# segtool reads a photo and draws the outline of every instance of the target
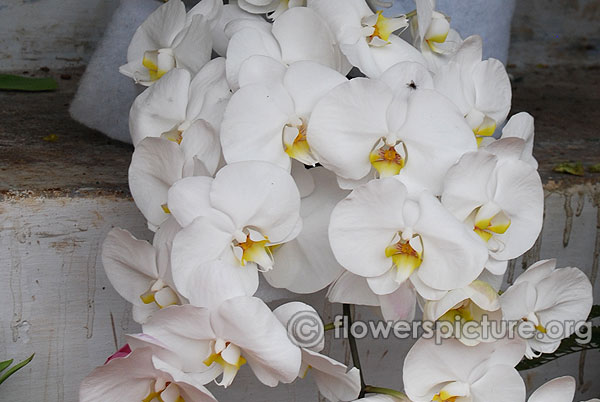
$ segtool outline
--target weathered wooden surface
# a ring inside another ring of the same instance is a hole
[[[85,64],[89,59],[119,1],[113,0],[3,0],[0,5],[0,70],[36,69],[40,67],[61,68]],[[600,52],[600,6],[597,0],[528,0],[517,2],[512,29],[510,62],[522,65],[551,64],[565,64],[576,65],[597,63]],[[196,0],[188,0],[187,5],[195,4]]]
[[[79,71],[69,71],[72,80],[59,80],[61,92],[40,94],[0,93],[0,253],[0,357],[24,358],[34,351],[37,356],[30,365],[3,385],[2,394],[6,400],[57,401],[76,401],[79,382],[93,367],[102,363],[123,341],[123,335],[139,328],[131,320],[127,304],[113,291],[104,274],[99,257],[102,240],[111,227],[120,226],[143,238],[151,236],[128,194],[126,175],[132,148],[110,140],[70,120],[67,109]],[[538,69],[512,72],[515,79],[514,112],[528,110],[536,117],[537,135],[536,151],[546,188],[546,219],[541,240],[525,258],[525,266],[540,258],[559,257],[559,266],[578,265],[596,282],[596,301],[600,300],[597,281],[600,247],[599,174],[588,174],[582,178],[553,173],[552,168],[558,161],[579,160],[588,165],[600,162],[600,143],[594,122],[598,117],[600,69]],[[401,388],[401,361],[411,342],[392,340],[361,340],[360,347],[368,381],[379,385]],[[579,354],[566,357],[524,375],[532,390],[551,377],[570,374],[580,380],[578,401],[599,395],[600,351],[591,351],[581,364]],[[227,394],[217,390],[224,400],[272,401],[319,400],[311,381],[300,381],[292,385],[270,389],[258,384],[246,367]],[[349,361],[344,341],[335,341],[330,345],[333,357]],[[320,294],[310,299],[327,314],[340,312],[339,306],[325,306]],[[523,270],[523,262],[512,263],[507,280],[514,278]],[[42,140],[48,134],[58,134],[56,143]],[[368,309],[359,309],[360,317],[373,318]],[[284,302],[276,299],[274,306]]]
[[[0,4],[0,57],[2,61],[0,69],[36,69],[43,66],[54,67],[64,67],[84,64],[89,58],[102,34],[114,10],[119,5],[119,0],[3,0]]]

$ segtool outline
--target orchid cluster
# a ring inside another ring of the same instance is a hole
[[[542,229],[544,194],[532,149],[535,123],[529,113],[517,113],[506,122],[511,104],[511,86],[506,70],[497,59],[482,60],[482,40],[477,35],[462,39],[431,0],[416,0],[416,11],[391,19],[371,10],[365,0],[239,0],[225,5],[219,0],[203,0],[188,12],[180,0],[168,0],[137,29],[120,72],[146,87],[130,110],[130,132],[135,149],[129,171],[130,192],[155,235],[151,244],[122,229],[112,229],[104,243],[102,257],[107,276],[119,294],[132,304],[133,315],[143,332],[128,336],[128,348],[91,373],[81,385],[81,401],[191,402],[216,400],[206,385],[230,386],[246,364],[262,384],[272,387],[304,378],[310,372],[322,396],[331,401],[493,402],[526,400],[525,383],[514,367],[520,360],[554,352],[562,340],[575,332],[577,325],[565,330],[559,339],[546,334],[549,323],[585,322],[592,305],[592,286],[579,268],[557,268],[553,259],[531,265],[504,293],[499,290],[509,260],[518,258],[533,246]],[[470,323],[478,335],[467,337],[455,330],[440,344],[422,337],[405,357],[403,372],[404,392],[365,386],[362,373],[320,353],[324,348],[323,340],[307,346],[290,337],[288,323],[299,312],[318,312],[300,300],[272,308],[255,295],[260,284],[306,295],[326,288],[329,302],[374,307],[385,321],[412,321],[420,309],[424,318],[435,322]],[[565,376],[552,381],[535,392],[528,401],[571,402],[576,383]],[[483,320],[511,322],[506,334],[498,339],[484,336]],[[512,336],[522,322],[531,324],[535,337]]]

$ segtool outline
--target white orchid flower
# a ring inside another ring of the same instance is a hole
[[[207,177],[191,177],[180,180],[168,192],[168,209],[184,228],[177,235],[173,243],[172,261],[174,282],[181,293],[192,300],[198,300],[194,304],[206,305],[211,302],[212,295],[218,295],[222,288],[239,281],[253,294],[258,284],[258,270],[265,271],[276,269],[272,251],[272,247],[293,240],[301,230],[302,222],[299,214],[300,206],[300,197],[293,179],[286,171],[272,164],[258,161],[249,161],[227,165],[218,172],[214,179]],[[210,280],[223,280],[220,285],[204,290],[203,281]],[[222,269],[225,264],[231,265],[229,270]]]
[[[442,66],[446,64],[459,49],[463,41],[458,32],[450,28],[450,18],[447,16],[435,10],[436,6],[436,0],[416,0],[416,17],[411,18],[411,33],[413,38],[413,42],[416,48],[420,49],[431,71],[437,73]]]
[[[364,0],[312,0],[308,2],[308,7],[313,9],[323,17],[334,33],[340,48],[351,64],[357,67],[367,76],[373,78],[379,77],[385,70],[398,63],[406,61],[418,62],[424,65],[425,60],[418,50],[393,33],[408,26],[408,20],[403,16],[396,18],[385,18],[381,12],[373,13]]]
[[[181,0],[169,0],[150,15],[135,32],[128,49],[127,56],[127,64],[120,67],[119,71],[123,74],[134,79],[138,83],[147,86],[151,85],[172,69],[177,67],[188,70],[191,74],[195,74],[211,59],[212,43],[210,32],[210,23],[217,18],[221,11],[222,5],[221,1],[213,0],[203,0],[186,15],[185,6]]]
[[[287,66],[298,61],[312,61],[322,64],[339,72],[344,76],[350,71],[351,67],[336,44],[335,38],[324,20],[314,10],[304,7],[295,7],[282,14],[272,25],[262,21],[257,21],[245,19],[237,19],[229,23],[225,30],[230,37],[227,53],[227,78],[232,89],[237,90],[240,86],[238,78],[243,63],[252,56],[268,56]]]
[[[172,221],[160,229],[155,236],[154,245],[142,240],[138,240],[125,230],[116,228],[111,230],[104,241],[102,249],[102,260],[105,272],[116,291],[125,299],[133,305],[133,317],[136,322],[143,323],[147,321],[155,311],[170,305],[181,304],[183,300],[175,288],[171,275],[169,263],[169,245],[179,228],[176,222]]]
[[[457,320],[460,324],[458,333],[454,332],[455,325],[448,327],[456,338],[464,344],[471,346],[483,342],[490,342],[495,340],[489,336],[490,331],[485,329],[482,320],[484,316],[490,321],[499,322],[502,318],[497,290],[489,284],[479,279],[464,287],[451,290],[439,300],[427,300],[423,309],[424,320],[445,321],[454,324]],[[467,333],[466,323],[471,323]]]
[[[508,138],[513,139],[512,143],[520,159],[529,164],[536,170],[539,164],[533,155],[534,135],[534,118],[528,113],[522,112],[512,116],[502,130],[502,135],[500,139],[507,143]],[[484,148],[493,153],[498,145],[493,137],[485,137],[481,143]],[[518,139],[524,142],[515,141]],[[519,154],[517,149],[521,149]]]
[[[134,151],[129,169],[129,188],[136,204],[148,222],[149,229],[155,231],[171,215],[167,207],[167,199],[168,191],[172,185],[183,177],[198,176],[211,176],[215,171],[220,159],[220,148],[219,141],[210,125],[203,120],[196,120],[187,131],[180,144],[163,138],[148,137],[139,142]]]
[[[320,166],[307,171],[314,182],[315,188],[312,193],[301,199],[300,214],[303,224],[303,229],[296,238],[273,249],[273,254],[277,269],[262,273],[271,286],[278,288],[285,288],[295,293],[305,294],[319,291],[332,283],[344,270],[335,259],[329,243],[328,232],[329,219],[332,211],[336,204],[349,193],[340,189],[336,183],[335,175]],[[306,171],[302,165],[300,169]]]
[[[257,14],[267,14],[270,19],[274,20],[281,16],[285,11],[294,7],[301,7],[306,6],[306,0],[238,0],[238,4],[240,8],[250,13]]]
[[[528,402],[573,402],[576,389],[576,382],[574,378],[570,376],[563,376],[551,380],[541,386],[532,394],[528,400]],[[600,402],[600,399],[595,398],[584,402]]]
[[[452,216],[433,195],[425,191],[415,196],[409,196],[406,186],[394,177],[372,181],[357,188],[336,206],[331,215],[329,235],[332,250],[339,263],[352,273],[367,278],[369,286],[376,294],[384,295],[395,292],[409,278],[418,292],[426,299],[438,299],[440,292],[465,287],[479,276],[487,259],[487,250],[478,237],[461,222]]]
[[[258,298],[242,296],[228,299],[213,309],[208,309],[189,305],[172,307],[157,312],[150,321],[143,326],[143,334],[133,338],[132,347],[136,347],[136,339],[141,346],[145,342],[157,344],[164,349],[165,360],[205,382],[223,375],[218,384],[225,387],[231,385],[241,366],[248,364],[258,379],[267,386],[274,387],[280,382],[291,383],[298,375],[301,364],[301,350],[289,340],[286,330],[269,308]]]
[[[434,78],[435,88],[454,102],[461,111],[479,141],[492,135],[497,127],[504,122],[510,109],[512,94],[511,84],[504,65],[498,60],[492,58],[482,61],[482,42],[480,36],[471,36],[464,41],[458,51],[446,65],[440,68]]]
[[[541,386],[532,394],[528,400],[528,402],[573,402],[573,398],[576,390],[576,382],[574,378],[569,376],[565,376],[563,377],[559,377],[549,381]]]
[[[485,267],[494,274],[502,274],[506,269],[506,261],[518,257],[532,247],[541,231],[543,220],[544,196],[541,180],[536,170],[528,164],[519,160],[520,150],[512,158],[509,153],[513,148],[504,147],[504,152],[500,152],[503,140],[496,143],[495,154],[489,152],[489,148],[465,154],[458,163],[450,169],[444,181],[444,190],[442,194],[442,204],[460,220],[464,222],[478,234],[482,242],[488,246],[490,258]]]
[[[306,61],[293,63],[287,70],[283,65],[277,63],[272,67],[280,69],[277,75],[282,79],[275,79],[270,84],[258,83],[245,85],[232,96],[225,112],[221,133],[221,142],[225,159],[229,163],[248,160],[261,160],[273,163],[289,171],[291,167],[291,157],[307,165],[314,165],[318,162],[312,153],[306,137],[306,132],[312,110],[316,102],[335,86],[346,81],[346,78],[336,71],[315,62]],[[273,60],[263,57],[252,60],[253,64],[271,64]],[[240,77],[244,76],[243,68]]]
[[[346,401],[351,401],[357,398],[361,390],[360,373],[358,369],[353,367],[349,371],[347,366],[329,357],[319,353],[324,347],[324,337],[315,346],[303,347],[302,343],[303,339],[297,339],[302,352],[302,363],[297,377],[304,378],[310,372],[322,396],[331,402]],[[318,317],[318,314],[314,308],[302,302],[290,302],[276,308],[273,312],[279,320],[288,330],[292,337],[299,335],[293,332],[293,328],[287,327],[293,324],[298,317],[304,315],[311,317]],[[309,329],[315,334],[324,334],[323,322],[319,320],[311,323]],[[298,332],[303,330],[299,327]]]
[[[371,178],[398,175],[413,190],[427,188],[435,194],[440,194],[443,177],[449,168],[466,152],[476,150],[476,142],[461,113],[447,98],[430,89],[431,78],[423,66],[412,63],[401,63],[391,68],[382,75],[381,79],[356,78],[335,87],[317,103],[311,116],[307,137],[313,152],[322,165],[337,174],[341,188],[351,188]]]
[[[193,79],[188,71],[181,69],[175,69],[166,74],[159,82],[146,90],[136,98],[131,108],[129,119],[129,124],[132,141],[135,147],[144,137],[162,137],[181,144],[187,130],[194,129],[194,123],[199,120],[204,120],[212,126],[214,137],[218,133],[224,110],[231,94],[225,76],[225,61],[222,57],[210,61]]]
[[[587,275],[577,268],[568,268],[556,269],[556,259],[538,261],[530,267],[516,279],[513,285],[504,292],[500,298],[504,319],[513,322],[520,320],[531,322],[535,329],[535,335],[527,340],[527,357],[531,359],[545,353],[552,353],[558,348],[561,340],[570,336],[587,319],[593,303],[592,287]],[[568,326],[568,322],[576,324]]]
[[[400,320],[411,321],[415,318],[417,300],[417,296],[415,288],[410,281],[406,281],[395,291],[389,294],[380,295],[375,293],[369,285],[367,278],[345,271],[330,287],[327,294],[328,300],[333,303],[339,303],[361,305],[376,307],[380,309],[382,318],[388,322],[395,322]]]
[[[214,51],[220,56],[225,58],[230,38],[225,31],[228,24],[233,21],[238,20],[249,20],[259,23],[268,24],[258,15],[249,13],[241,9],[236,2],[231,2],[231,3],[223,5],[222,12],[219,17],[215,22],[211,30],[211,34],[212,38]]]
[[[524,344],[520,341],[502,339],[492,343],[481,343],[476,346],[467,346],[454,339],[446,339],[440,344],[436,344],[435,338],[420,338],[408,353],[404,362],[403,379],[406,394],[413,402],[502,402],[506,401],[517,402],[525,402],[525,385],[515,367],[524,355]]]
[[[97,368],[83,380],[80,388],[79,401],[84,402],[123,401],[158,401],[181,402],[185,401],[204,402],[217,402],[212,394],[199,382],[191,375],[187,374],[152,355],[152,351],[149,347],[135,350],[126,357],[114,359],[103,366]]]
[[[428,45],[431,50],[437,53],[444,53],[444,45],[450,30],[450,26],[449,17],[435,10],[436,6],[436,0],[416,0],[417,23],[416,25],[418,37]]]

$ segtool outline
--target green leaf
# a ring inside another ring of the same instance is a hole
[[[0,384],[1,384],[8,378],[26,365],[34,358],[35,354],[35,353],[30,356],[30,357],[23,361],[12,367],[5,373],[0,377]]]
[[[13,363],[13,359],[11,359],[9,360],[0,362],[0,372],[2,372],[3,371]]]
[[[558,164],[552,170],[559,173],[564,173],[579,176],[583,176],[585,173],[583,165],[581,161],[576,162],[566,162]]]
[[[577,341],[581,339],[575,333],[570,337],[563,340],[557,350],[553,353],[549,354],[545,354],[535,359],[529,360],[525,359],[520,362],[516,367],[519,371],[531,369],[550,362],[563,356],[578,352],[585,350],[596,349],[600,349],[600,327],[591,327],[592,334],[590,343],[585,344],[581,344]]]
[[[599,163],[588,167],[588,171],[591,173],[600,173],[600,163]]]
[[[24,77],[6,74],[0,74],[0,90],[25,91],[49,91],[56,90],[58,87],[57,82],[52,78],[38,78]]]

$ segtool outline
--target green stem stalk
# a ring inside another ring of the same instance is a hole
[[[371,393],[382,394],[392,396],[400,399],[403,400],[407,398],[405,394],[399,391],[387,388],[371,386],[367,385],[364,389],[365,393]]]
[[[347,331],[348,339],[352,358],[353,364],[360,372],[361,391],[358,398],[363,398],[365,394],[366,385],[364,379],[363,372],[361,366],[358,350],[356,340],[353,335],[351,330],[353,321],[352,322],[351,306],[348,304],[343,304],[343,314],[347,319],[348,326]]]
[[[410,13],[405,14],[406,18],[411,18],[417,15],[417,10],[413,10],[413,11],[408,12]]]

